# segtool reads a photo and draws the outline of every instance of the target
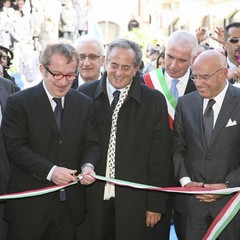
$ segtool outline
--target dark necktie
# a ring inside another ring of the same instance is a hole
[[[63,113],[61,98],[53,98],[53,99],[56,103],[57,104],[54,110],[54,114],[58,128],[60,131],[62,116],[62,111]],[[65,189],[61,189],[59,193],[59,200],[62,201],[66,201],[66,194]]]
[[[112,102],[111,105],[112,112],[113,112],[119,100],[120,92],[119,90],[115,90],[113,93],[113,97],[114,97]]]
[[[57,104],[54,110],[54,113],[58,128],[60,131],[62,116],[62,111],[63,111],[62,107],[61,98],[53,98],[53,99],[56,103]]]
[[[178,101],[179,95],[179,93],[176,85],[178,84],[179,80],[177,79],[172,79],[170,90],[170,91],[172,95],[175,99],[177,101]]]
[[[205,136],[207,143],[207,145],[209,145],[213,130],[214,117],[214,113],[212,107],[215,103],[216,101],[214,99],[210,99],[203,115],[203,124]]]

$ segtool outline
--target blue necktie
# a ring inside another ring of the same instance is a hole
[[[170,91],[172,95],[175,99],[177,101],[179,97],[179,93],[177,88],[176,85],[178,84],[179,80],[177,79],[172,79],[170,90]]]

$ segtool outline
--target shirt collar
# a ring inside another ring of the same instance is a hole
[[[56,107],[56,102],[52,99],[55,97],[51,95],[47,89],[47,88],[44,81],[42,81],[43,83],[43,87],[46,93],[50,103],[54,111],[55,105]],[[62,107],[64,108],[64,105],[65,97],[64,95],[61,99],[62,103]]]
[[[229,58],[227,58],[227,62],[229,69],[231,69],[238,66],[236,66],[236,65],[229,60]]]
[[[226,84],[223,90],[215,97],[214,96],[214,100],[215,100],[217,105],[222,106],[223,101],[225,97],[229,84],[229,83],[226,79]],[[206,106],[208,102],[209,99],[204,98],[204,105]]]
[[[179,80],[179,83],[181,83],[185,85],[186,87],[189,79],[190,73],[190,69],[188,69],[184,76],[183,76],[179,78],[175,78]],[[167,82],[171,82],[173,78],[169,75],[168,74],[166,70],[165,71],[165,78]]]

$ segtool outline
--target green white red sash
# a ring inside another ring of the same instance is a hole
[[[175,99],[172,95],[168,87],[163,73],[162,68],[159,68],[155,70],[143,75],[144,80],[146,84],[147,85],[152,88],[155,89],[159,90],[165,97],[167,103],[169,119],[169,124],[170,128],[173,128],[173,123],[175,111],[177,103]]]

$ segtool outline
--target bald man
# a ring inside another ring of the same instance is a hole
[[[199,55],[194,62],[192,68],[192,79],[197,89],[198,90],[180,98],[177,105],[174,122],[174,151],[173,156],[174,172],[176,180],[183,186],[201,186],[206,188],[221,189],[229,187],[236,187],[240,185],[240,124],[240,90],[226,81],[228,72],[225,58],[222,54],[214,50],[207,50]],[[232,195],[228,196],[207,194],[205,195],[178,195],[175,203],[179,206],[187,205],[186,209],[187,221],[186,240],[198,239],[202,239],[207,230],[220,211],[230,199]],[[239,221],[238,214],[233,221],[227,226],[218,239],[229,239],[234,240],[240,239],[240,225],[234,222]],[[212,106],[208,105],[212,101]]]

